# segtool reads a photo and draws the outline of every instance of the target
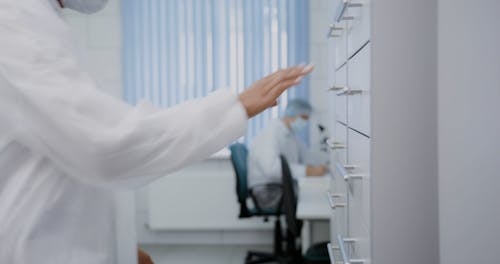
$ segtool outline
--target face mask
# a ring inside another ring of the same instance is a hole
[[[95,13],[99,11],[104,8],[108,1],[109,0],[64,0],[64,7],[74,10],[81,13],[90,14]]]
[[[298,117],[297,119],[290,124],[292,130],[296,133],[300,132],[306,128],[308,123],[305,119]]]

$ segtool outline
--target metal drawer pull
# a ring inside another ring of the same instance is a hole
[[[358,167],[355,165],[350,165],[346,164],[342,166],[347,170],[352,170]]]
[[[342,142],[336,141],[329,139],[325,142],[329,145],[328,146],[333,150],[338,149],[345,149],[345,145]]]
[[[339,193],[335,193],[327,192],[329,196],[333,197],[334,198],[340,198],[345,197],[345,194]]]
[[[336,24],[332,24],[331,26],[330,24],[330,29],[334,31],[344,30],[343,29],[345,28],[341,26],[337,26]]]
[[[357,167],[354,165],[343,165],[339,163],[337,163],[336,166],[336,168],[339,173],[346,181],[350,179],[363,179],[364,177],[364,175],[358,174],[349,174],[347,170],[348,169],[352,169]]]
[[[343,262],[339,261],[337,261],[334,252],[334,250],[339,250],[339,247],[335,246],[334,246],[330,243],[328,243],[327,246],[328,253],[330,261],[331,264],[343,264]]]
[[[345,248],[345,244],[344,246],[345,241],[340,234],[338,235],[337,236],[337,242],[339,246],[340,254],[341,252],[342,262],[345,264],[363,264],[367,261],[360,259],[350,259],[347,255]]]
[[[348,8],[353,7],[362,7],[363,4],[359,2],[354,2],[350,0],[343,0],[343,1],[339,8],[338,13],[336,20],[338,22],[345,20],[352,20],[355,18],[352,16],[345,16],[345,14]]]
[[[343,208],[347,206],[347,204],[345,203],[335,203],[333,199],[334,198],[343,197],[343,195],[341,194],[332,194],[329,192],[327,192],[328,199],[330,207],[333,209],[339,208]]]
[[[329,203],[331,208],[334,209],[347,207],[347,204],[345,203],[335,203],[333,200],[334,197],[329,193],[328,194],[328,203]]]
[[[351,244],[356,242],[357,240],[353,238],[345,238],[343,239],[344,243],[350,243]]]
[[[334,204],[333,210],[334,209],[339,208],[343,208],[347,207],[347,204],[345,203],[338,203]]]
[[[340,34],[334,34],[335,31],[340,31],[344,29],[343,27],[338,26],[334,24],[332,24],[331,26],[330,24],[329,30],[327,34],[327,38],[339,37],[343,35]]]
[[[344,87],[342,90],[338,90],[341,92],[337,93],[337,96],[352,95],[360,94],[364,91],[363,90],[357,89],[352,89],[348,87]]]
[[[331,87],[326,90],[328,91],[342,91],[346,88],[343,86],[338,86],[335,85],[331,86]]]

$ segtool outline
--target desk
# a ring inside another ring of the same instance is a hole
[[[297,207],[297,218],[303,221],[302,236],[302,249],[304,253],[309,248],[312,242],[312,221],[325,221],[329,220],[332,212],[327,200],[326,192],[330,189],[330,175],[320,177],[309,177],[303,178],[298,181],[299,189],[299,195]]]

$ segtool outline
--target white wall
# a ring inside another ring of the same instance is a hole
[[[437,115],[437,0],[372,0],[372,119],[372,146],[371,150],[372,178],[372,231],[372,264],[439,264],[438,196]]]
[[[75,36],[79,43],[83,51],[82,56],[86,68],[96,80],[101,90],[121,100],[122,96],[121,65],[121,31],[120,0],[110,0],[105,9],[93,15],[84,15],[68,10],[63,11],[64,16],[73,29]],[[135,214],[134,194],[130,192],[118,192],[116,195],[116,224],[118,263],[122,264],[135,263],[136,259]]]
[[[439,0],[439,174],[440,218],[440,247],[442,264],[499,263],[498,245],[500,244],[500,107],[500,34],[498,30],[500,23],[500,1],[494,0]]]

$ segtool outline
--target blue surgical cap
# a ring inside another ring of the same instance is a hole
[[[312,107],[306,100],[298,98],[297,99],[293,99],[288,102],[285,112],[285,116],[288,117],[293,117],[301,115],[309,115],[312,111]]]

